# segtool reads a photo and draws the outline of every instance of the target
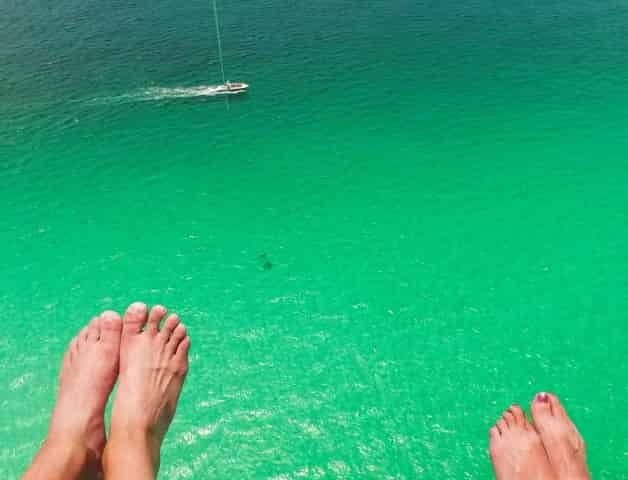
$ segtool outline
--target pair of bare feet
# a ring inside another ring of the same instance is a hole
[[[590,480],[590,474],[586,462],[585,447],[583,439],[557,397],[547,393],[538,393],[532,402],[530,408],[534,424],[530,423],[521,407],[513,404],[489,431],[490,441],[489,451],[497,480]]]
[[[53,479],[94,479],[103,476],[114,480],[124,478],[145,479],[155,478],[158,470],[161,444],[172,420],[187,371],[190,341],[185,328],[175,313],[166,317],[166,308],[157,305],[149,311],[144,303],[133,303],[127,310],[122,320],[116,312],[107,311],[96,317],[71,341],[62,363],[57,401],[51,419],[48,435],[36,457],[24,476],[24,480]],[[105,433],[104,414],[107,401],[117,379],[119,384],[112,411],[108,441]]]

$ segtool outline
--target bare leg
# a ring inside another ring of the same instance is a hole
[[[190,340],[183,326],[176,315],[170,315],[159,330],[160,321],[165,317],[166,309],[161,306],[155,306],[148,315],[146,304],[133,303],[124,314],[120,355],[120,372],[119,387],[113,407],[109,440],[105,450],[103,463],[105,478],[112,480],[127,480],[131,471],[135,480],[155,479],[159,468],[161,444],[174,416],[178,400],[188,368],[188,355]]]
[[[573,423],[569,418],[565,409],[555,395],[540,392],[531,403],[531,411],[535,426],[539,433],[557,479],[562,480],[590,480],[591,477],[586,462],[585,444],[583,439]]]
[[[96,317],[72,340],[63,360],[57,401],[53,412],[47,437],[31,465],[23,476],[23,480],[64,480],[82,478],[97,478],[101,473],[101,459],[106,440],[104,426],[104,412],[107,400],[115,383],[118,372],[118,364],[121,328],[121,318],[114,312],[104,312],[100,317]]]
[[[490,442],[490,454],[495,473],[496,480],[556,480],[540,437],[528,420],[525,414],[519,406],[513,405],[508,409],[493,427],[489,430]]]

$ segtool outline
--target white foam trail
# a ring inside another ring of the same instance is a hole
[[[186,98],[206,96],[215,96],[225,92],[220,90],[218,86],[196,86],[194,87],[183,87],[167,88],[155,87],[144,90],[140,97],[144,100],[159,100],[173,98]]]
[[[204,85],[199,86],[166,88],[167,87],[152,87],[132,93],[109,97],[96,98],[88,102],[89,104],[102,105],[136,102],[142,102],[157,101],[171,99],[179,99],[199,97],[210,97],[232,93],[226,91],[218,86]]]

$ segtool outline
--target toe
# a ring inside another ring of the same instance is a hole
[[[90,322],[87,328],[88,330],[87,341],[91,343],[95,343],[99,340],[100,336],[100,317],[94,317]]]
[[[67,368],[69,367],[73,360],[73,358],[77,350],[77,339],[75,336],[69,343],[66,351],[63,358],[62,362],[62,366],[61,373]]]
[[[492,459],[498,457],[500,453],[502,443],[502,439],[500,431],[496,424],[489,429],[489,454]]]
[[[514,423],[519,426],[525,426],[526,421],[526,417],[525,414],[522,409],[519,405],[514,404],[513,403],[508,410],[512,415],[514,419]]]
[[[122,322],[118,313],[113,311],[106,311],[101,314],[101,341],[110,344],[119,344],[122,328]]]
[[[147,331],[153,334],[157,334],[159,329],[160,322],[165,315],[167,311],[165,307],[161,305],[155,305],[151,310],[148,318],[148,322]]]
[[[187,358],[189,350],[191,346],[191,341],[190,337],[186,335],[184,339],[179,343],[176,354],[184,357]]]
[[[137,334],[141,332],[147,320],[147,307],[144,303],[136,302],[129,306],[124,315],[122,333],[123,335],[132,334]]]
[[[78,335],[77,336],[77,343],[78,351],[80,351],[82,346],[87,343],[88,340],[89,330],[87,326],[80,330]]]
[[[552,412],[548,393],[542,392],[537,394],[531,404],[531,412],[536,428],[540,431],[542,431],[552,419]]]
[[[502,418],[497,421],[496,425],[499,430],[500,433],[503,434],[508,430],[508,426],[504,419]]]
[[[186,328],[181,322],[175,329],[170,337],[166,346],[167,352],[168,350],[173,356],[182,340],[186,337],[187,333]]]
[[[176,351],[175,356],[175,364],[178,372],[183,375],[187,374],[188,368],[188,353],[190,348],[191,342],[190,337],[186,336],[179,344]]]
[[[502,417],[506,423],[510,428],[516,426],[515,418],[513,414],[508,410],[506,411],[505,411]]]
[[[556,395],[552,394],[547,394],[553,415],[559,418],[563,419],[567,419],[568,417],[567,413],[565,409]]]
[[[78,347],[79,341],[79,337],[77,334],[77,336],[73,338],[68,349],[68,350],[70,354],[70,362],[74,361],[74,359],[78,354],[79,350]]]
[[[178,315],[172,313],[166,320],[160,332],[163,342],[166,343],[180,322]]]

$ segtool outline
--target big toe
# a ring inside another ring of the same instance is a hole
[[[106,311],[101,314],[101,334],[100,338],[103,343],[114,345],[119,345],[122,329],[122,321],[118,313],[113,311]]]
[[[122,334],[125,335],[137,334],[141,332],[147,321],[147,308],[146,304],[139,302],[135,302],[128,307],[124,315],[123,321]]]
[[[87,337],[87,341],[90,343],[95,343],[99,340],[101,333],[101,324],[100,317],[94,317],[90,322],[87,327],[88,332]]]
[[[559,399],[556,395],[550,394],[548,393],[549,402],[551,407],[553,416],[563,420],[568,420],[568,416],[566,411],[564,407],[561,403]]]
[[[536,395],[531,404],[531,414],[534,421],[535,425],[539,431],[549,424],[553,419],[552,409],[550,401],[550,394],[543,392]]]

